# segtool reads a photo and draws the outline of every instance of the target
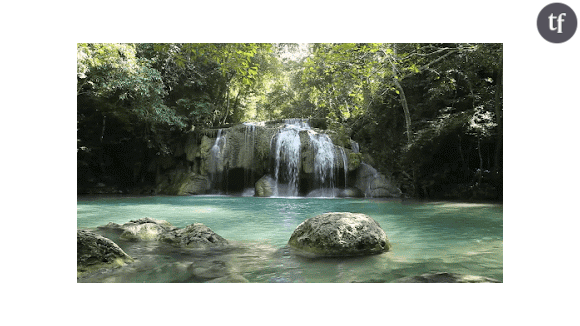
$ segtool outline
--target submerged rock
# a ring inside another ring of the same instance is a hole
[[[229,275],[222,277],[216,278],[209,281],[206,282],[208,283],[250,283],[247,279],[242,276],[238,274],[229,274]]]
[[[469,275],[464,275],[452,273],[444,272],[438,272],[434,273],[426,273],[421,275],[415,276],[406,277],[393,281],[393,283],[502,283],[495,279],[485,277],[481,276]]]
[[[164,220],[157,220],[149,217],[145,217],[137,220],[132,220],[129,222],[122,225],[121,228],[123,231],[120,238],[124,240],[155,240],[163,233],[176,229],[177,228],[173,226],[168,222]],[[110,226],[110,223],[106,225]]]
[[[338,256],[352,256],[376,254],[389,250],[390,244],[384,231],[377,222],[365,214],[345,212],[334,212],[320,215],[306,220],[297,227],[291,236],[288,243],[290,247],[298,251],[299,253],[311,256],[325,256],[329,257]]]
[[[129,262],[133,262],[133,258],[124,252],[119,246],[109,239],[87,230],[77,230],[77,278],[89,272],[95,271],[104,268],[112,268],[121,266]]]
[[[224,247],[229,245],[228,241],[214,232],[209,228],[201,223],[195,223],[185,227],[184,229],[177,229],[161,234],[158,239],[159,241],[182,247],[195,248],[217,248]]]

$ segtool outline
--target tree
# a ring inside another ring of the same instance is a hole
[[[103,175],[110,159],[122,151],[119,146],[133,148],[155,162],[153,155],[164,157],[172,155],[175,141],[193,130],[218,127],[236,122],[297,117],[325,119],[324,125],[359,142],[365,159],[380,170],[393,173],[411,195],[430,195],[446,187],[448,193],[452,183],[465,185],[486,184],[492,173],[496,188],[501,188],[502,154],[502,44],[472,44],[418,43],[396,44],[364,43],[325,43],[308,45],[240,43],[236,44],[85,44],[77,45],[77,102],[79,162],[92,162],[100,166]],[[125,159],[117,159],[129,165],[138,163]],[[301,54],[291,60],[291,53]]]

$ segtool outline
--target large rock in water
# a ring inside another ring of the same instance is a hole
[[[229,245],[228,241],[214,232],[209,228],[201,223],[195,223],[185,227],[184,229],[178,229],[162,234],[158,239],[159,241],[182,247],[206,249],[207,248],[221,248]]]
[[[109,268],[118,267],[134,260],[122,250],[119,246],[109,239],[87,230],[77,230],[77,277],[89,272],[95,271],[102,268]]]
[[[130,240],[134,241],[139,240],[157,240],[161,234],[167,232],[178,229],[165,220],[159,220],[147,217],[136,220],[132,220],[122,225],[111,222],[104,226],[100,226],[99,229],[103,229],[121,233],[120,238],[124,240]]]
[[[158,220],[151,218],[147,217],[136,220],[131,220],[130,222],[123,224],[122,229],[125,231],[121,234],[120,238],[126,240],[157,240],[159,236],[164,233],[177,228],[173,226],[168,222],[164,220]]]
[[[390,244],[384,231],[377,222],[365,214],[344,212],[334,212],[332,213],[326,213],[306,220],[297,227],[291,236],[288,243],[290,247],[296,250],[300,253],[311,256],[324,256],[328,257],[339,256],[352,256],[376,254],[389,250]]]

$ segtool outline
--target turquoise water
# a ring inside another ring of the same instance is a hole
[[[235,245],[233,250],[204,252],[172,248],[153,242],[129,242],[119,239],[117,235],[95,230],[114,241],[136,260],[134,264],[79,280],[79,282],[202,282],[230,275],[242,276],[251,282],[387,282],[403,277],[438,271],[484,276],[503,281],[503,208],[501,204],[483,204],[387,200],[316,198],[274,198],[207,196],[156,196],[152,197],[79,197],[77,201],[77,228],[92,229],[110,222],[122,224],[131,220],[147,217],[168,221],[180,228],[193,223],[202,223]],[[367,214],[377,221],[385,231],[392,246],[389,252],[378,255],[352,258],[310,259],[293,255],[285,246],[295,228],[306,219],[326,212],[345,211]]]

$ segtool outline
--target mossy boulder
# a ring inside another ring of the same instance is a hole
[[[359,168],[359,167],[362,162],[362,154],[360,153],[349,152],[348,155],[348,167],[349,171],[354,171]]]
[[[363,255],[378,254],[389,250],[390,244],[384,231],[376,221],[367,215],[358,213],[342,212],[333,212],[319,215],[304,221],[295,229],[288,242],[289,246],[299,254],[317,257],[358,256]]]
[[[136,220],[133,220],[120,226],[123,231],[119,237],[124,240],[137,241],[146,241],[157,240],[161,234],[175,229],[177,228],[173,226],[168,222],[164,220],[159,220],[147,217]]]
[[[175,246],[191,248],[205,249],[210,248],[221,248],[229,245],[228,241],[214,232],[208,227],[200,223],[196,223],[189,225],[182,229],[178,229],[161,234],[158,239],[159,241],[171,244]]]
[[[77,278],[89,273],[105,268],[114,268],[119,267],[128,263],[133,262],[133,258],[127,254],[115,243],[109,239],[88,230],[77,230]]]

